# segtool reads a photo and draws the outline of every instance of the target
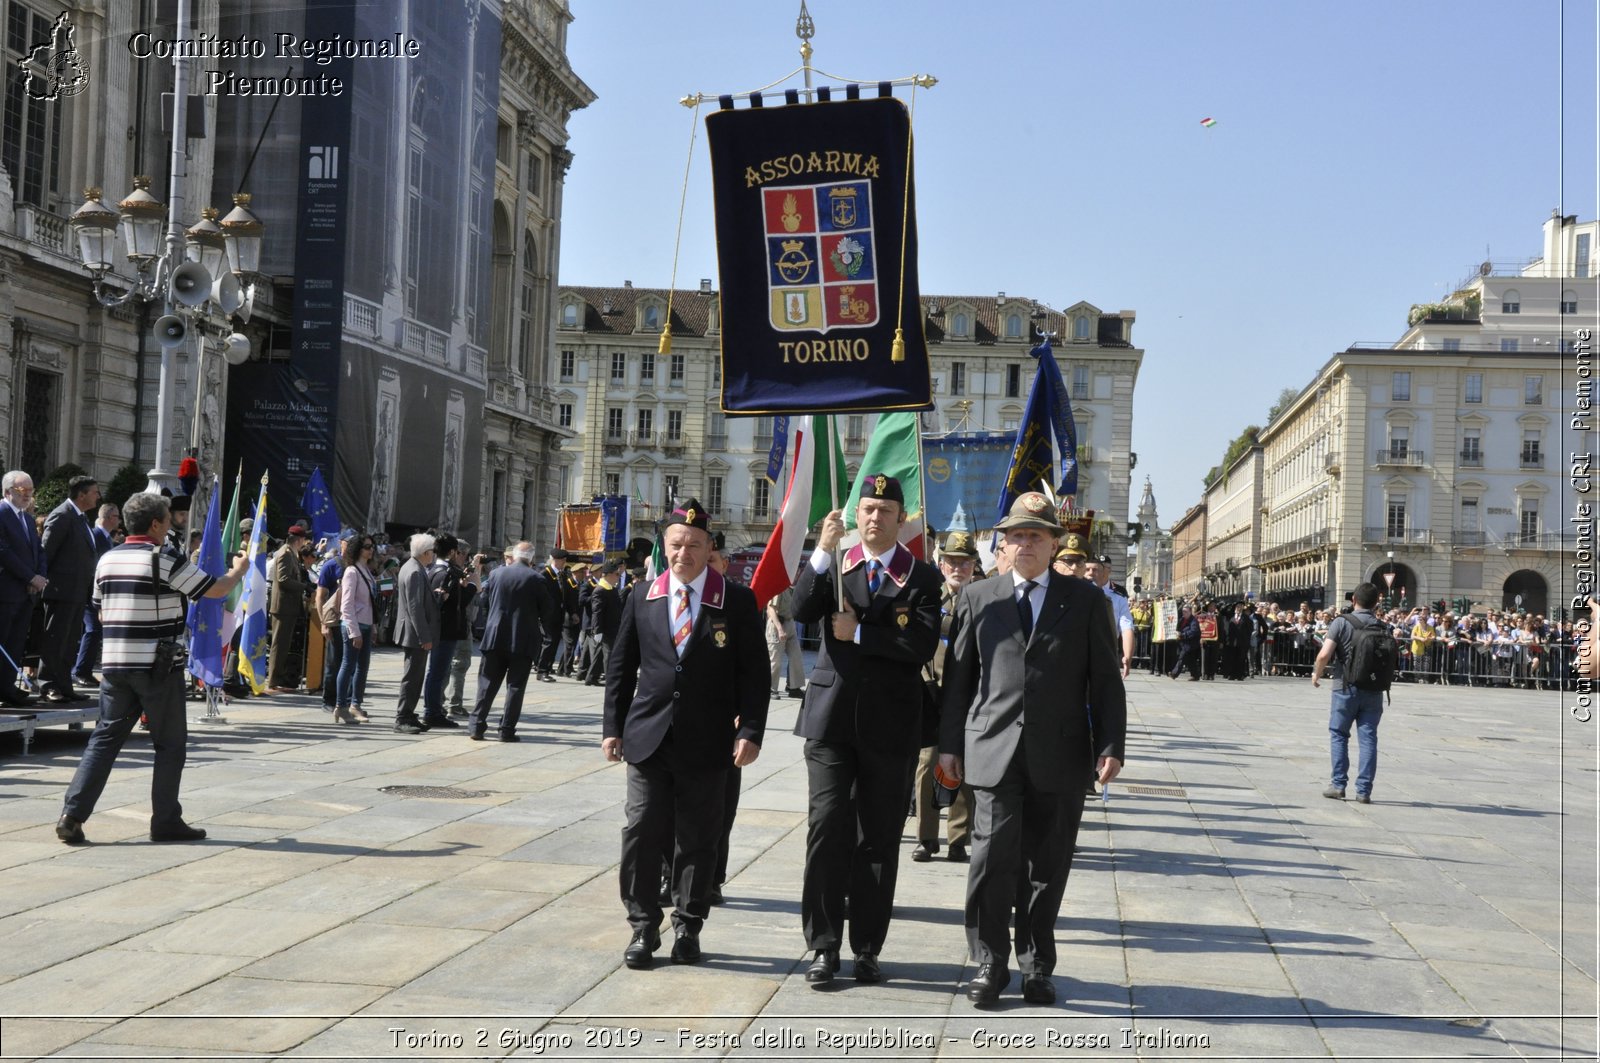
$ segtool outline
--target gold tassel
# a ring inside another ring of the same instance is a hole
[[[903,336],[903,327],[897,327],[895,337],[892,344],[891,351],[891,361],[896,363],[905,362],[906,354],[905,342]]]
[[[658,355],[667,355],[671,353],[672,345],[670,323],[663,328],[658,345]]]

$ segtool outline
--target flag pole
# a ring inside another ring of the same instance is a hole
[[[826,437],[827,452],[826,459],[829,472],[830,498],[830,510],[841,510],[839,497],[838,472],[835,458],[836,452],[836,424],[834,415],[825,415],[827,428]],[[841,609],[844,603],[841,552],[837,544],[832,552],[832,566],[836,596],[836,602]]]

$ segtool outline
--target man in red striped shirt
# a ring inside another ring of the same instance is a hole
[[[122,509],[127,541],[103,554],[96,567],[93,599],[99,608],[103,633],[100,717],[67,793],[55,833],[67,845],[85,844],[82,825],[92,813],[129,731],[144,713],[149,721],[154,757],[150,835],[152,841],[189,841],[205,838],[205,830],[184,823],[178,795],[185,759],[187,732],[184,701],[184,667],[165,650],[183,638],[189,599],[225,597],[242,578],[249,565],[243,552],[236,557],[229,573],[213,578],[187,561],[159,550],[172,524],[168,501],[158,494],[141,493],[131,496]]]

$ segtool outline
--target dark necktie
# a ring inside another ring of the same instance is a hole
[[[869,563],[868,585],[870,593],[876,594],[881,586],[883,565],[879,560],[875,559]]]
[[[1033,628],[1033,613],[1030,596],[1032,592],[1038,585],[1033,579],[1023,582],[1021,595],[1018,601],[1019,619],[1025,643],[1031,638],[1031,632]]]

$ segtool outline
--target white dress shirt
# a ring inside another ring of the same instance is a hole
[[[1030,626],[1030,631],[1036,627],[1045,597],[1045,592],[1051,571],[1047,566],[1044,572],[1033,580],[1036,585],[1029,593],[1028,601],[1033,615],[1033,622]],[[1026,581],[1024,577],[1013,568],[1012,573],[1013,579],[1013,602],[1021,602],[1021,589]]]

